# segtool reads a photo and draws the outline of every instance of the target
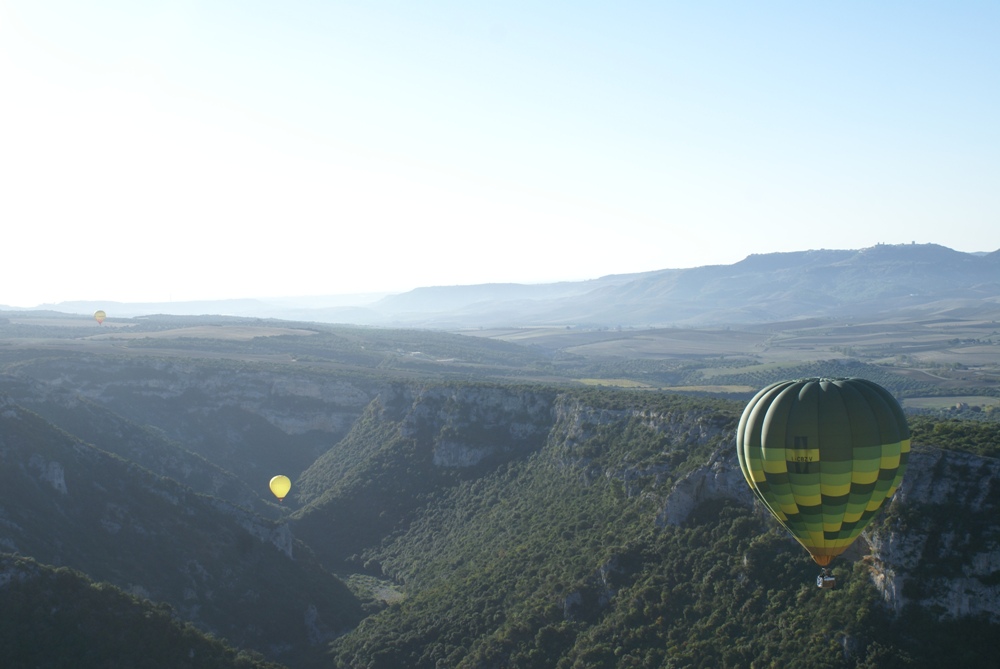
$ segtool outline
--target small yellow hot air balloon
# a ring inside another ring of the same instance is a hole
[[[287,476],[279,475],[272,478],[269,485],[271,491],[281,502],[286,495],[287,495],[291,487],[291,481]]]
[[[103,310],[99,310],[94,313],[94,318],[98,323],[99,325],[102,324],[106,317],[106,312]]]

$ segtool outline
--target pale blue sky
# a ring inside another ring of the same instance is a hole
[[[936,242],[963,251],[993,251],[1000,245],[1000,2],[296,2],[0,0],[0,204],[5,262],[0,266],[0,304],[23,306],[66,300],[149,301],[394,291],[425,285],[576,280],[609,274],[735,262],[752,253],[870,246],[877,243]]]

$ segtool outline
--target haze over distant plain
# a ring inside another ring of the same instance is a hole
[[[609,274],[737,262],[750,253],[870,246],[882,242],[932,242],[969,252],[1000,249],[1000,19],[1000,4],[983,2],[804,5],[796,3],[503,3],[303,2],[280,5],[229,1],[149,3],[4,0],[0,8],[0,205],[5,255],[0,267],[0,304],[26,307],[69,300],[160,301],[404,291],[418,286],[590,279]]]

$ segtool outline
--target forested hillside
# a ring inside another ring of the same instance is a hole
[[[165,667],[184,669],[281,669],[281,665],[266,661],[260,653],[236,650],[224,642],[206,635],[190,624],[178,620],[169,606],[140,600],[111,585],[93,582],[81,573],[73,570],[42,565],[29,558],[0,555],[0,654],[7,669],[34,669],[72,666],[77,669],[157,669]]]
[[[915,417],[910,468],[894,500],[851,551],[833,564],[839,587],[827,592],[814,587],[818,567],[755,502],[735,460],[734,431],[745,400],[646,389],[627,390],[525,379],[520,372],[561,364],[557,356],[458,336],[357,330],[348,334],[266,335],[267,340],[147,341],[127,349],[98,344],[77,355],[60,339],[0,347],[0,530],[2,615],[28,647],[9,646],[22,667],[53,666],[81,645],[81,629],[97,655],[128,666],[146,651],[170,666],[264,666],[271,661],[295,669],[330,667],[883,667],[996,666],[992,643],[1000,626],[999,424],[984,410],[973,423],[956,413]],[[799,369],[879,374],[897,394],[910,386],[871,363],[808,362]],[[277,472],[293,478],[292,493],[279,505],[266,488]],[[469,361],[456,367],[448,352],[461,352]],[[784,370],[767,368],[752,381]]]
[[[0,395],[0,487],[1,544],[6,550],[30,556],[45,564],[72,567],[96,580],[109,582],[139,597],[170,604],[180,617],[230,640],[234,644],[279,656],[287,654],[300,661],[308,656],[310,635],[331,638],[360,619],[360,606],[342,582],[319,568],[306,546],[296,541],[287,528],[222,500],[195,493],[191,489],[81,441]]]
[[[358,557],[365,568],[393,579],[408,595],[333,644],[339,666],[420,667],[766,666],[835,667],[877,666],[935,666],[958,653],[975,664],[990,661],[991,644],[980,635],[995,627],[1000,611],[990,571],[975,570],[975,562],[997,557],[997,525],[980,526],[978,549],[951,555],[953,567],[987,586],[980,595],[991,611],[977,610],[972,618],[923,606],[891,608],[886,602],[891,579],[912,576],[908,590],[931,576],[915,566],[932,557],[933,548],[911,565],[877,553],[837,561],[834,572],[842,585],[832,593],[815,589],[816,568],[804,552],[755,507],[731,455],[736,406],[682,398],[596,393],[583,397],[560,395],[553,407],[553,427],[543,448],[475,479],[462,481],[430,499],[407,526]],[[888,526],[877,525],[870,538],[897,526],[903,516],[921,516],[921,505],[892,510]],[[926,528],[914,533],[915,551],[922,556],[920,539],[941,528]],[[967,490],[960,478],[950,474],[937,482]],[[998,486],[995,472],[977,485]],[[998,500],[991,498],[986,507],[995,511]]]

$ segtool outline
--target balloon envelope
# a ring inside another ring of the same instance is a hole
[[[106,313],[102,310],[97,310],[94,315],[94,319],[100,324],[102,324],[106,317]]]
[[[291,481],[287,476],[279,475],[272,478],[269,485],[272,492],[280,501],[288,494],[291,486]]]
[[[902,409],[889,392],[873,382],[858,378],[842,379],[813,378],[775,383],[760,390],[744,409],[737,432],[737,454],[743,474],[756,496],[822,567],[850,546],[902,481],[910,448],[910,434]]]

